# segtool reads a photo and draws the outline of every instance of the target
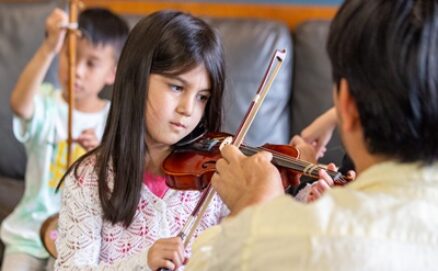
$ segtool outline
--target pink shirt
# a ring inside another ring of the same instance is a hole
[[[166,183],[166,177],[153,175],[147,172],[144,173],[143,183],[148,187],[150,191],[158,197],[162,199],[169,188]]]

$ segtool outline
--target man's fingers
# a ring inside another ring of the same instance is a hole
[[[216,163],[216,171],[213,175],[210,181],[211,181],[211,184],[216,191],[220,194],[221,194],[222,190],[223,182],[220,175],[225,169],[228,165],[228,163],[225,159],[221,158]]]
[[[221,154],[224,159],[229,162],[232,163],[240,161],[241,159],[245,157],[237,147],[233,145],[224,145],[222,149],[221,150]]]
[[[219,159],[216,163],[216,170],[219,175],[220,175],[220,174],[228,164],[228,162],[223,158]]]
[[[262,151],[256,154],[257,155],[270,162],[272,160],[273,156],[273,154],[269,152],[266,151]]]

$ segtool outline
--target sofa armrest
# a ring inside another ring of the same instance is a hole
[[[17,204],[21,198],[24,192],[24,180],[14,179],[0,176],[0,221],[2,221],[6,216],[10,214]]]

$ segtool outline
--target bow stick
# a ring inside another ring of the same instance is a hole
[[[69,0],[69,26],[67,30],[68,42],[68,107],[68,116],[67,139],[67,168],[71,165],[72,161],[72,150],[73,138],[72,134],[73,128],[73,121],[74,99],[75,77],[76,58],[77,36],[78,12],[78,0]]]

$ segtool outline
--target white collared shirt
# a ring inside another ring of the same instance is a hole
[[[438,165],[420,168],[417,164],[400,164],[392,162],[386,162],[372,167],[361,174],[355,181],[344,187],[332,189],[315,202],[310,204],[300,203],[288,196],[281,196],[268,203],[248,208],[236,217],[225,220],[221,225],[209,229],[202,234],[195,243],[192,256],[186,270],[252,270],[302,270],[323,271],[394,270],[438,270]]]

